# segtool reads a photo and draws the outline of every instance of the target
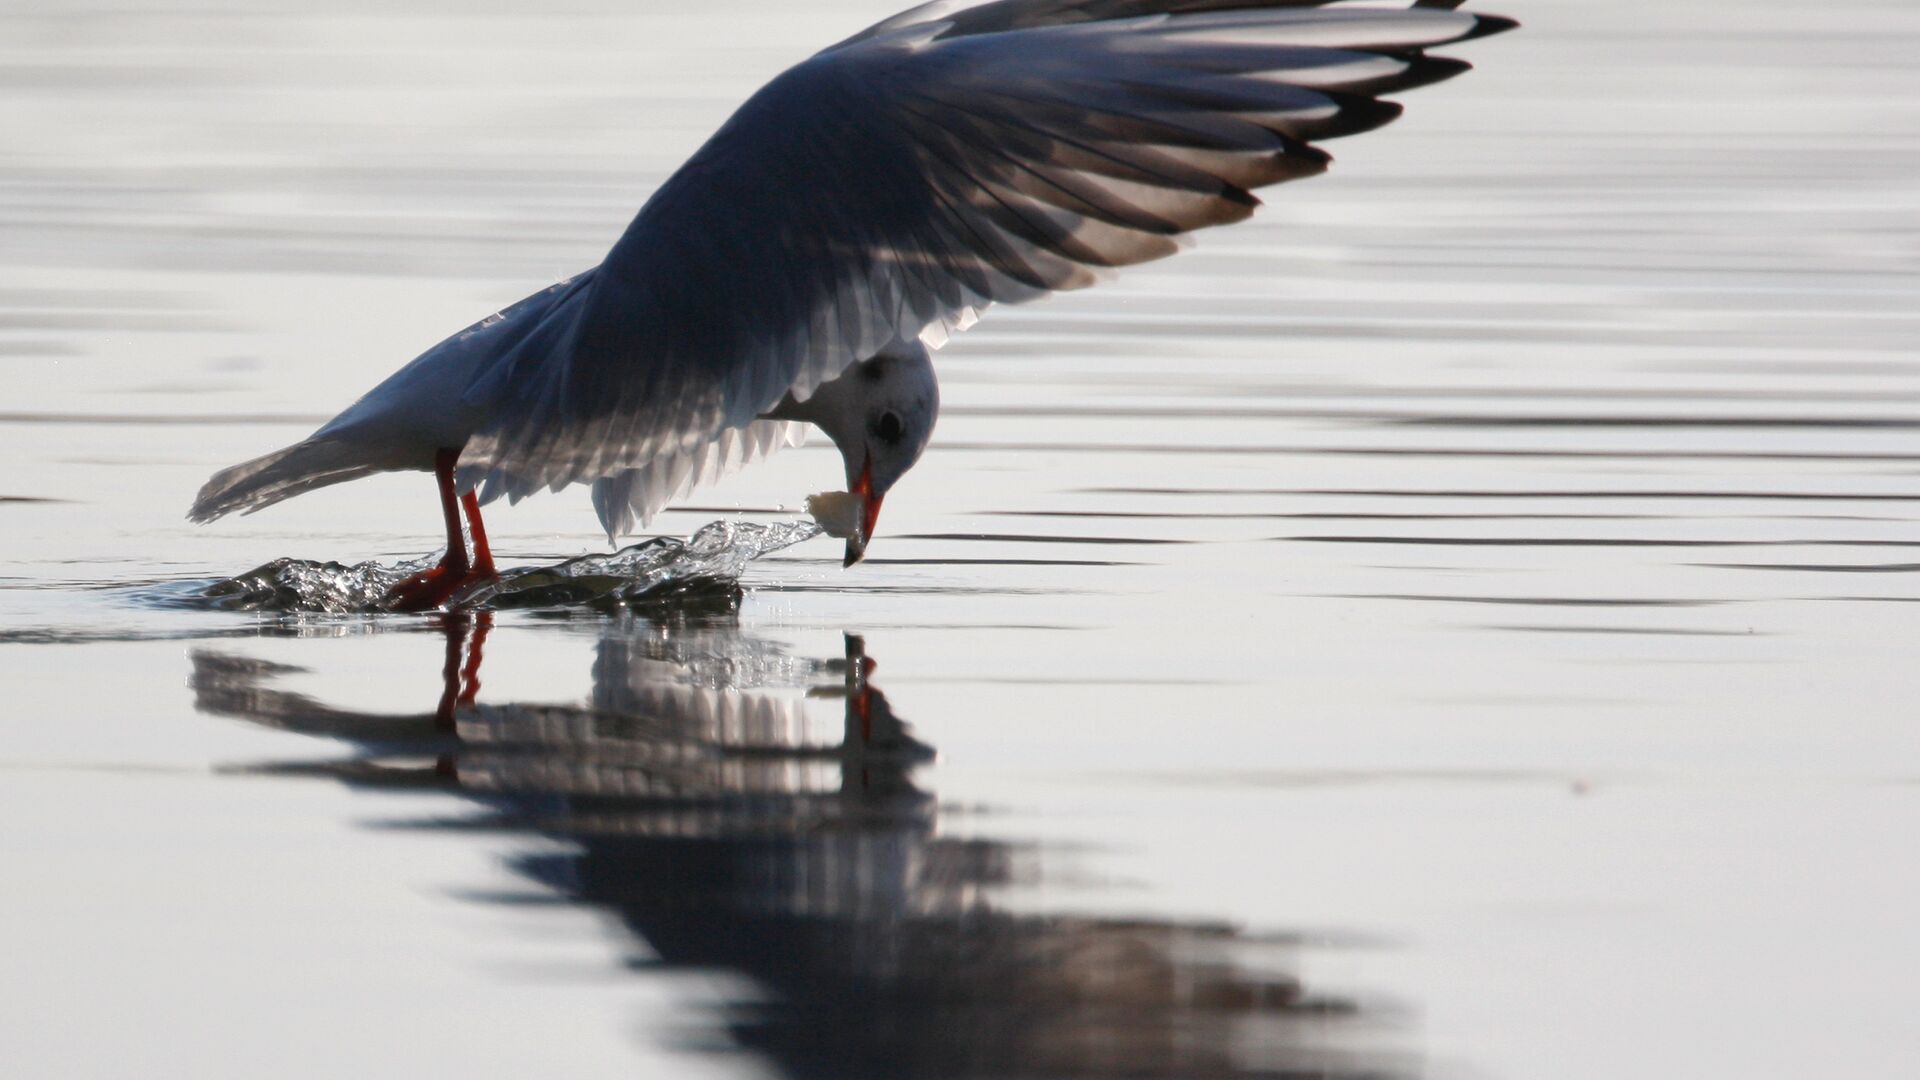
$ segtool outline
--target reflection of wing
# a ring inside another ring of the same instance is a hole
[[[1296,0],[1008,0],[928,23],[910,13],[788,70],[753,97],[646,205],[575,303],[476,378],[465,400],[487,418],[463,453],[463,479],[515,498],[572,482],[627,475],[629,501],[643,507],[678,472],[723,437],[763,439],[749,424],[791,390],[801,397],[897,335],[936,337],[968,325],[982,307],[1092,284],[1103,270],[1172,254],[1179,233],[1245,218],[1258,203],[1249,189],[1322,171],[1328,157],[1308,142],[1368,129],[1399,113],[1373,96],[1446,78],[1465,65],[1423,57],[1420,49],[1500,30],[1506,25],[1426,4],[1410,9],[1306,9]]]
[[[460,721],[459,781],[466,790],[524,796],[530,793],[604,798],[711,800],[719,804],[730,798],[770,797],[791,799],[837,795],[842,784],[832,745],[806,743],[807,722],[801,700],[682,686],[655,686],[631,697],[631,712],[612,713],[564,706],[479,704]],[[635,832],[660,826],[652,815],[630,807]],[[661,816],[683,823],[691,818],[668,808]],[[724,807],[713,807],[708,815],[724,814]]]

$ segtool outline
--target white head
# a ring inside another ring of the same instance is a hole
[[[850,566],[864,555],[886,493],[918,460],[929,442],[939,411],[939,389],[927,348],[917,340],[891,343],[874,356],[853,365],[833,380],[823,384],[803,403],[787,399],[766,415],[770,418],[813,422],[835,442],[843,455],[848,489],[863,501],[859,528],[847,539],[844,565]]]

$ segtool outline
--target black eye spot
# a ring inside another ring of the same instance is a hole
[[[873,435],[884,443],[891,444],[897,443],[904,435],[904,425],[900,416],[895,412],[889,410],[874,418],[870,425],[870,430]]]

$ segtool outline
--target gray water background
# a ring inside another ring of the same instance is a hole
[[[846,572],[824,538],[755,564],[742,598],[675,614],[499,613],[455,732],[433,722],[479,628],[425,617],[288,617],[179,609],[180,590],[281,557],[403,560],[436,547],[438,521],[422,476],[385,476],[200,529],[181,515],[209,471],[293,440],[444,333],[595,261],[651,189],[755,87],[787,64],[890,11],[889,2],[502,5],[61,2],[0,7],[0,952],[0,1070],[15,1076],[778,1076],[1410,1074],[1515,1077],[1912,1075],[1920,798],[1914,650],[1920,566],[1920,9],[1909,3],[1513,2],[1525,30],[1461,49],[1480,70],[1415,95],[1390,129],[1337,144],[1330,176],[1273,190],[1260,217],[1104,288],[990,316],[940,355],[946,407],[932,451],[891,497],[869,563]],[[708,489],[655,524],[679,536],[719,517],[782,521],[839,478],[832,448],[813,444]],[[537,564],[605,547],[580,491],[491,515],[505,562]]]

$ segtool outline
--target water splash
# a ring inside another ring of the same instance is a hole
[[[546,566],[504,569],[497,578],[457,594],[451,604],[464,608],[516,608],[570,606],[622,607],[737,598],[737,580],[752,561],[820,535],[821,527],[810,521],[762,523],[722,521],[707,524],[685,540],[659,536],[606,555],[587,555]],[[180,599],[194,606],[239,611],[351,613],[389,611],[386,594],[395,583],[436,563],[431,556],[396,564],[317,562],[287,558],[277,559],[244,574],[212,584]]]

